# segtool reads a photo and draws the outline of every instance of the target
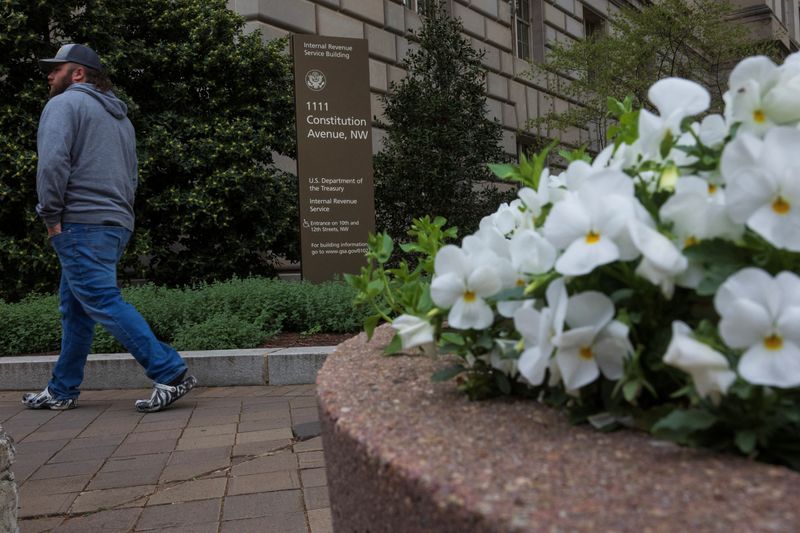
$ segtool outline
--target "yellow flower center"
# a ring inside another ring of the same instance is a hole
[[[527,284],[525,280],[521,278],[518,278],[516,281],[516,286],[519,287],[525,287]]]
[[[591,348],[592,347],[582,347],[579,352],[581,358],[588,360],[592,359],[593,355]]]
[[[474,292],[470,291],[466,291],[464,294],[464,299],[467,303],[471,303],[475,301],[476,299],[476,295]]]
[[[779,336],[773,333],[771,336],[764,339],[764,345],[768,350],[775,351],[780,350],[783,346],[783,339]]]
[[[758,124],[762,124],[765,122],[766,118],[764,111],[760,109],[756,109],[753,113],[753,117],[754,121]]]
[[[698,240],[694,236],[690,236],[685,240],[684,244],[684,248],[686,248],[698,244]]]
[[[591,231],[586,235],[585,239],[588,244],[595,244],[600,241],[600,234],[597,233],[593,231]]]
[[[717,190],[717,186],[713,184],[709,184],[708,187],[708,193],[711,195],[715,194]]]
[[[772,206],[773,211],[781,215],[785,215],[791,210],[791,206],[786,200],[779,196],[773,203]]]

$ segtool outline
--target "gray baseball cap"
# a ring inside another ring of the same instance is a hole
[[[87,46],[79,44],[66,44],[61,46],[54,58],[40,59],[39,64],[43,69],[48,71],[53,69],[57,64],[61,64],[69,62],[76,63],[98,71],[102,70],[101,62],[98,56],[92,49]]]

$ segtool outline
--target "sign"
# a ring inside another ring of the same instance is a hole
[[[299,191],[299,201],[302,277],[315,282],[330,280],[337,274],[357,273],[364,264],[368,236],[375,228],[368,52],[366,40],[304,35],[293,35],[292,48],[294,61]]]

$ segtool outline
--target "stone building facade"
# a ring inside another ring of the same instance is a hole
[[[472,40],[474,47],[485,51],[484,62],[488,72],[486,84],[489,115],[504,125],[503,147],[511,155],[536,140],[526,129],[527,122],[552,110],[566,109],[570,104],[548,89],[542,80],[531,79],[529,61],[541,60],[549,43],[566,39],[579,39],[603,28],[605,19],[624,5],[639,5],[647,0],[447,0],[446,6],[452,15],[461,19],[465,34]],[[408,38],[409,32],[420,27],[419,4],[426,0],[229,0],[229,7],[245,16],[249,30],[260,30],[265,40],[297,33],[368,39],[372,114],[381,117],[382,110],[379,96],[386,92],[390,83],[406,75],[400,64],[414,42]],[[741,10],[742,18],[753,25],[759,38],[776,38],[789,50],[796,50],[800,39],[799,0],[733,0]],[[562,140],[577,145],[589,141],[589,132],[576,128],[567,132]],[[373,127],[373,150],[378,152],[385,132]]]

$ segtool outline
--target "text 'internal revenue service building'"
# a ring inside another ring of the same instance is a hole
[[[366,40],[303,35],[294,35],[292,41],[294,60],[302,272],[304,280],[324,281],[344,273],[357,273],[365,261],[368,234],[375,230],[368,52]]]

